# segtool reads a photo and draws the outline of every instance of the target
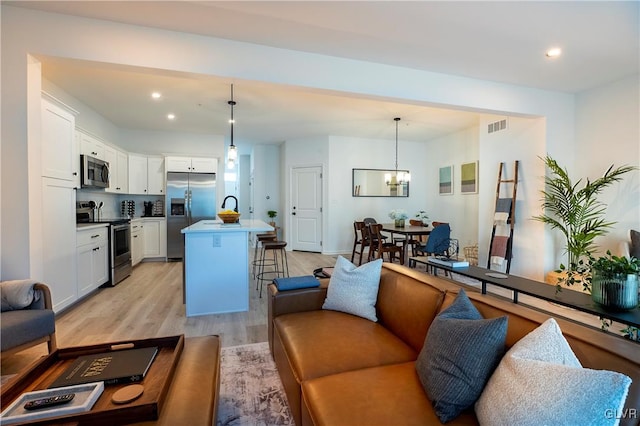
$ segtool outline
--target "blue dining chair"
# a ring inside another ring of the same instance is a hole
[[[450,237],[451,231],[449,224],[440,224],[434,228],[431,232],[425,245],[417,247],[416,251],[422,252],[426,255],[448,255],[451,239]]]

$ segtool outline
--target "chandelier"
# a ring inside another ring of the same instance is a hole
[[[398,124],[401,118],[397,117],[393,119],[396,123],[395,153],[395,173],[385,173],[385,183],[389,186],[393,188],[397,188],[398,186],[402,186],[407,185],[411,178],[410,173],[408,172],[398,171]]]
[[[233,98],[233,84],[231,84],[231,99],[228,103],[231,109],[231,116],[229,121],[230,125],[230,145],[228,149],[228,159],[227,168],[231,169],[235,168],[235,164],[238,155],[236,147],[234,144],[234,106],[236,103]]]

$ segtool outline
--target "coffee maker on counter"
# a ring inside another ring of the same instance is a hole
[[[143,201],[144,209],[143,217],[148,217],[153,216],[153,202],[147,201]]]
[[[155,217],[164,216],[164,204],[163,200],[159,199],[154,202],[148,201],[143,202],[144,210],[143,217]]]

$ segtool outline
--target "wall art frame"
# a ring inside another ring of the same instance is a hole
[[[439,191],[439,195],[453,195],[454,191],[454,168],[452,164],[447,166],[441,167],[439,169]]]
[[[463,163],[461,165],[460,179],[461,183],[460,189],[461,194],[478,194],[478,178],[479,164],[478,160],[473,162]]]

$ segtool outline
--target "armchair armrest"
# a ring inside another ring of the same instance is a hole
[[[33,287],[34,291],[35,292],[40,294],[40,297],[35,297],[33,303],[29,307],[29,309],[48,309],[53,310],[52,303],[51,293],[49,287],[42,283],[35,283]]]
[[[279,291],[273,283],[268,286],[268,293],[269,297],[268,304],[268,336],[270,348],[273,352],[273,320],[278,316],[291,313],[318,310],[322,308],[326,296],[329,279],[320,279],[320,287],[299,289],[284,291]]]
[[[41,292],[41,296],[39,301],[33,303],[43,304],[43,307],[39,307],[38,309],[42,309],[53,310],[51,292],[48,286],[42,283],[35,283],[34,286],[34,291]],[[49,336],[47,342],[49,354],[53,352],[57,349],[57,343],[55,329],[55,324],[54,327],[54,331]]]

